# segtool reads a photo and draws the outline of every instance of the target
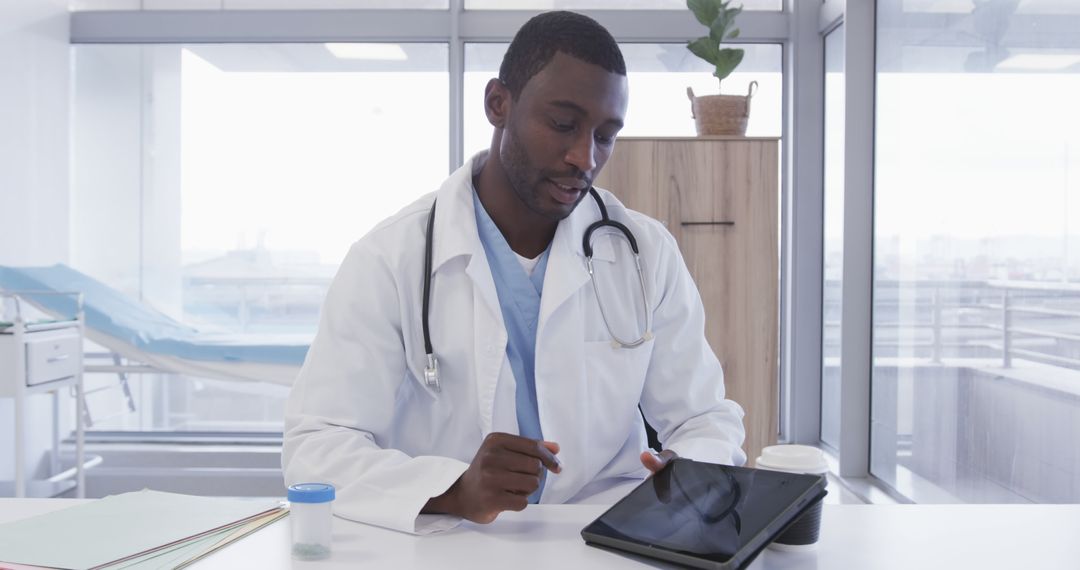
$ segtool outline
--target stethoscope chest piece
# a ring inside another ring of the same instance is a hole
[[[424,369],[424,378],[425,384],[436,392],[441,392],[441,386],[439,378],[438,363],[437,359],[433,354],[429,353],[426,355],[427,359],[427,364]]]

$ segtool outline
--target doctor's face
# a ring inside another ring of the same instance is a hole
[[[587,190],[610,156],[616,136],[623,125],[628,99],[627,78],[560,52],[545,67],[527,82],[517,100],[511,102],[509,115],[499,143],[499,159],[516,195],[531,211],[556,221],[567,217],[587,194]]]

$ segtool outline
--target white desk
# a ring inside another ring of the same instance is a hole
[[[1080,569],[1080,505],[826,505],[824,511],[822,537],[816,552],[795,554],[767,550],[751,565],[751,570],[938,569],[1003,569],[1007,568]],[[481,569],[545,570],[670,567],[648,560],[609,552],[585,545],[578,532],[603,510],[603,506],[540,506],[531,506],[523,513],[505,513],[491,526],[465,524],[451,532],[419,538],[335,518],[334,555],[330,560],[316,563],[290,561],[287,518],[189,567],[193,570],[214,570],[243,568],[313,570],[369,568],[421,569],[460,568]],[[78,500],[52,499],[0,499],[0,522],[7,522],[76,504]]]

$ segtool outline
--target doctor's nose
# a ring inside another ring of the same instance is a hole
[[[596,158],[596,145],[590,134],[579,138],[567,152],[564,158],[565,162],[575,167],[581,172],[589,177],[597,165]]]

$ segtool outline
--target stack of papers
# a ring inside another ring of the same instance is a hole
[[[219,549],[287,515],[288,511],[283,502],[275,501],[202,497],[143,490],[114,496],[0,526],[0,569],[52,568],[69,570],[147,570],[183,568]]]

